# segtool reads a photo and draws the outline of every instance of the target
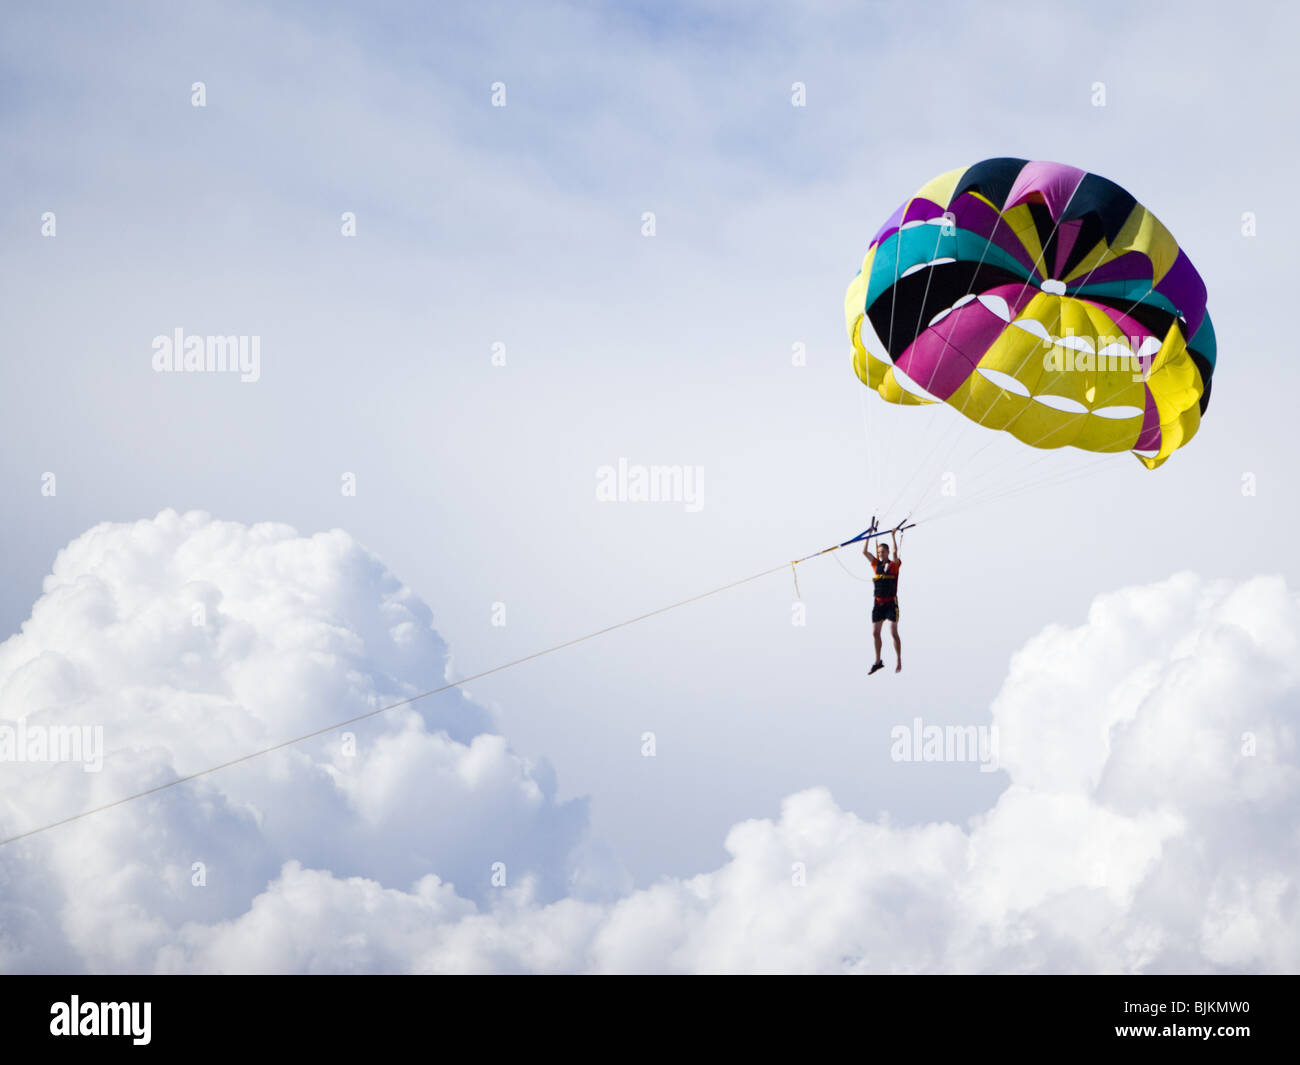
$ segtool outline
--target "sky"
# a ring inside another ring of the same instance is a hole
[[[0,849],[0,969],[24,971],[1099,971],[1295,969],[1300,951],[1295,895],[1297,581],[1290,531],[1300,517],[1290,435],[1299,374],[1276,333],[1287,306],[1286,204],[1296,147],[1277,127],[1298,89],[1287,46],[1299,17],[1289,6],[1101,5],[735,5],[97,4],[72,17],[41,4],[8,4],[0,37],[0,475],[6,502],[0,609],[0,723],[103,725],[104,766],[0,765],[0,835],[11,836],[768,570],[917,507],[930,516],[905,538],[905,671],[872,676],[866,566],[852,549],[779,572],[355,725],[352,754],[336,732]],[[1220,348],[1212,403],[1197,437],[1156,472],[1121,454],[1102,467],[1032,454],[875,401],[851,374],[842,297],[881,221],[930,176],[998,154],[1067,162],[1117,180],[1159,215],[1205,277]],[[259,338],[258,378],[154,371],[154,340],[175,331]],[[601,501],[597,471],[620,463],[703,468],[701,505]],[[999,730],[997,763],[899,759],[899,737],[921,724]],[[950,508],[936,493],[948,472],[960,487]]]

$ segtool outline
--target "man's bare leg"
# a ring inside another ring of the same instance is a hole
[[[882,638],[881,633],[883,621],[878,621],[873,624],[873,633],[875,656],[873,666],[870,672],[874,672],[882,667]]]
[[[896,673],[901,671],[902,667],[901,658],[901,640],[898,631],[897,622],[891,620],[891,633],[896,653],[897,660]],[[879,646],[877,646],[877,660],[880,661],[879,652]]]

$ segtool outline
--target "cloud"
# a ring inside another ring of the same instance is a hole
[[[98,525],[61,551],[22,632],[0,645],[0,732],[31,738],[60,727],[102,732],[103,771],[88,772],[84,761],[10,761],[0,791],[0,836],[11,836],[441,685],[448,655],[427,608],[376,559],[340,530],[305,538],[284,525],[219,522],[202,513],[163,512],[151,521]],[[570,892],[574,866],[584,854],[583,887],[596,892],[603,873],[586,835],[585,801],[556,802],[553,772],[511,751],[481,708],[455,691],[351,725],[357,753],[347,753],[342,732],[333,732],[0,850],[0,966],[11,968],[146,968],[180,925],[238,916],[289,860],[406,889],[435,870],[466,901],[487,897],[493,863],[503,863],[511,879],[528,879],[543,901]],[[206,887],[192,887],[193,863],[204,864]]]
[[[1265,577],[1234,585],[1183,574],[1159,584],[1101,596],[1083,627],[1051,627],[1018,652],[992,709],[1011,780],[994,806],[970,824],[893,825],[887,816],[871,822],[839,808],[825,789],[809,789],[785,800],[779,819],[740,823],[727,836],[728,862],[710,874],[666,880],[611,903],[506,899],[488,913],[455,914],[413,895],[388,897],[389,918],[365,912],[372,886],[287,867],[257,902],[290,924],[295,942],[311,942],[312,911],[283,905],[284,899],[311,891],[331,907],[330,924],[360,937],[422,904],[421,929],[397,967],[404,971],[949,972],[1030,972],[1291,971],[1300,959],[1296,877],[1300,855],[1293,826],[1300,809],[1295,727],[1300,604],[1279,579]],[[303,966],[298,955],[275,952],[270,938],[250,933],[265,916],[252,912],[222,928],[189,928],[184,945],[166,959],[173,968],[279,970]],[[362,969],[391,963],[381,935],[368,957],[350,960]],[[253,944],[251,954],[238,954],[231,944]]]
[[[349,760],[326,738],[0,850],[0,963],[6,968],[250,972],[1033,972],[1292,971],[1300,960],[1300,846],[1294,828],[1300,808],[1295,710],[1300,692],[1300,602],[1278,577],[1235,583],[1184,575],[1098,597],[1081,627],[1051,626],[1017,652],[991,711],[1009,784],[991,808],[968,823],[903,824],[844,811],[822,787],[788,796],[778,817],[737,823],[724,841],[729,859],[713,871],[628,892],[585,831],[585,808],[555,802],[551,774],[516,756],[468,700],[380,717]],[[20,766],[5,778],[3,829],[14,832],[220,757],[427,686],[446,658],[427,609],[374,559],[339,531],[306,539],[281,526],[243,526],[166,512],[150,523],[97,526],[63,551],[23,633],[0,647],[0,713],[8,720],[103,720],[114,736],[102,775],[63,766]],[[208,887],[191,886],[191,860],[209,863]],[[506,862],[504,884],[487,886],[491,861]],[[190,625],[190,609],[207,603],[208,624]],[[952,768],[917,762],[915,772],[942,773]]]

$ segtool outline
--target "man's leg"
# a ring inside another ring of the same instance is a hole
[[[897,620],[891,620],[891,633],[896,653],[897,661],[896,672],[901,672],[901,641],[898,630],[898,624]],[[878,661],[879,659],[879,650],[878,652]]]
[[[875,653],[875,663],[880,663],[882,660],[882,638],[881,633],[883,621],[876,621],[873,625],[873,633]]]

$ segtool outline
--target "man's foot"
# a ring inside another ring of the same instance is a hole
[[[897,664],[895,673],[900,673],[902,669],[901,660]]]
[[[883,661],[878,661],[870,668],[868,675],[874,674],[876,672],[884,668],[884,664]]]

